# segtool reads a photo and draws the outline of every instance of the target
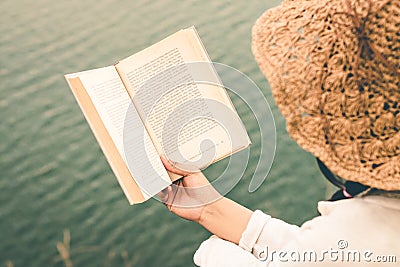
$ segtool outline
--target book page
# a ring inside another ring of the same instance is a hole
[[[95,107],[118,152],[125,162],[131,173],[146,199],[160,191],[170,184],[169,177],[147,132],[114,66],[111,66],[84,72],[77,74],[87,92]]]
[[[210,64],[195,64],[197,62],[210,62],[208,57],[194,29],[194,28],[182,30],[158,43],[130,57],[119,62],[116,67],[152,139],[158,151],[184,167],[189,168],[201,168],[231,154],[238,149],[248,146],[250,142],[247,133],[230,100],[220,82],[218,76]],[[203,78],[213,83],[200,83],[194,80],[194,76],[201,70]],[[194,64],[185,65],[185,63],[193,62]]]

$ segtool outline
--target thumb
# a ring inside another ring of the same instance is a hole
[[[188,176],[190,173],[181,169],[180,169],[176,167],[163,155],[160,156],[162,163],[163,163],[165,168],[169,171],[176,174],[183,176]]]

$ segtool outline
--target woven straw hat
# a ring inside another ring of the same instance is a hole
[[[386,190],[400,190],[400,20],[400,0],[286,0],[279,6],[265,12],[257,21],[253,28],[253,38],[252,49],[259,66],[268,79],[278,106],[286,118],[288,132],[303,148],[316,156],[330,169],[340,177],[376,188]]]

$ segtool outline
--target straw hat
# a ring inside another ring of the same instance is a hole
[[[286,0],[281,5],[266,12],[259,18],[253,28],[253,38],[252,49],[259,66],[268,79],[278,106],[287,120],[287,130],[299,145],[323,161],[328,168],[341,177],[376,188],[386,190],[400,190],[400,15],[400,0]]]

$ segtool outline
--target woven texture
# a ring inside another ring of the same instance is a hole
[[[343,178],[384,190],[400,190],[400,73],[400,0],[391,1],[367,0],[286,0],[279,6],[264,13],[257,21],[253,28],[253,38],[252,49],[259,66],[268,79],[278,106],[286,118],[288,132],[301,146],[319,158],[334,172]]]

